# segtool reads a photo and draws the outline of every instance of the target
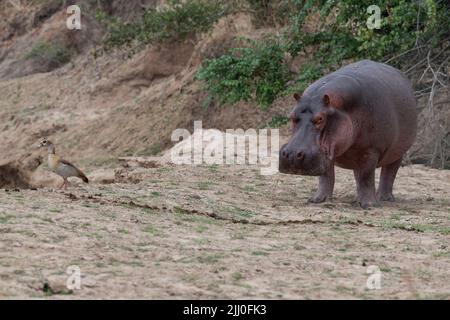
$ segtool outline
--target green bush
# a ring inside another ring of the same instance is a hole
[[[245,0],[245,4],[248,8],[253,14],[253,22],[257,27],[264,26],[282,26],[288,23],[290,14],[295,11],[301,9],[298,4],[294,1],[288,0]]]
[[[450,21],[449,14],[450,5],[442,1],[426,0],[382,0],[375,2],[381,9],[381,29],[369,29],[366,24],[369,16],[367,9],[374,2],[370,0],[361,1],[353,0],[341,1],[307,0],[300,11],[292,15],[291,22],[284,35],[288,52],[293,56],[306,51],[310,46],[320,46],[313,54],[314,61],[328,66],[332,65],[339,66],[344,59],[358,59],[367,58],[375,60],[385,60],[433,39],[444,39],[445,34],[449,35],[450,29],[442,26],[449,26]],[[321,22],[316,32],[303,32],[308,17],[319,13]],[[291,0],[295,3],[299,0]]]
[[[212,26],[226,11],[225,7],[221,1],[197,0],[189,0],[185,1],[177,0],[169,0],[166,7],[147,9],[141,18],[136,23],[125,23],[114,17],[108,16],[102,12],[98,12],[96,16],[97,20],[104,23],[108,28],[108,34],[105,40],[105,44],[107,48],[129,45],[136,40],[139,44],[158,43],[166,41],[182,40],[199,33],[209,30]]]
[[[61,66],[70,61],[71,56],[68,50],[64,47],[58,44],[46,42],[39,42],[25,55],[25,59],[37,59],[40,63],[48,65],[54,68]]]
[[[290,94],[296,92],[303,92],[312,82],[321,77],[324,72],[323,66],[319,64],[307,63],[302,65],[298,73],[296,80],[291,87],[286,90],[286,93]]]
[[[221,104],[231,104],[242,100],[247,101],[255,99],[257,104],[263,108],[268,107],[275,99],[278,95],[286,89],[286,83],[291,77],[287,66],[284,62],[284,50],[278,43],[274,42],[260,43],[248,40],[249,47],[233,48],[226,54],[218,58],[204,61],[200,69],[197,74],[197,79],[204,81],[206,88],[210,94],[210,98],[217,100]]]
[[[414,65],[424,59],[423,52],[418,54],[421,47],[427,48],[425,52],[436,53],[443,50],[444,43],[450,38],[450,3],[441,0],[380,0],[376,2],[381,11],[382,24],[380,29],[369,29],[366,24],[370,14],[366,10],[374,2],[370,0],[348,0],[344,1],[330,0],[246,0],[257,21],[263,22],[267,17],[278,23],[288,22],[283,29],[276,45],[263,42],[249,48],[232,49],[230,53],[216,59],[205,61],[198,75],[198,79],[203,80],[212,97],[216,98],[221,103],[234,103],[241,100],[255,99],[258,105],[268,107],[278,95],[304,89],[310,84],[325,74],[338,68],[347,61],[363,59],[382,61],[390,60],[389,63],[401,68],[407,67],[407,63]],[[288,89],[287,83],[290,79],[283,57],[287,54],[293,58],[301,54],[308,57],[309,62],[302,67],[297,78]]]
[[[278,115],[273,116],[271,120],[267,123],[266,128],[279,128],[288,123],[290,119],[287,116],[278,114]]]
[[[419,65],[420,61],[426,60],[426,55],[434,56],[444,49],[443,44],[450,36],[450,28],[445,26],[450,26],[450,3],[444,1],[426,0],[407,1],[403,0],[381,0],[376,3],[381,11],[381,29],[368,29],[367,20],[370,15],[366,9],[374,2],[369,0],[361,1],[357,0],[335,1],[291,0],[295,3],[302,3],[302,9],[292,14],[289,26],[285,29],[283,37],[287,52],[294,57],[300,54],[309,56],[309,64],[300,70],[300,75],[294,88],[304,89],[307,85],[325,74],[338,68],[346,61],[350,60],[371,59],[377,61],[388,61],[392,65],[404,70]],[[320,15],[319,24],[313,32],[304,32],[305,26],[308,22],[308,17]]]
[[[366,9],[373,4],[373,0],[223,0],[219,1],[201,0],[170,0],[165,7],[157,9],[148,9],[138,21],[128,24],[99,12],[97,18],[108,26],[109,31],[105,41],[106,47],[118,47],[135,43],[142,44],[167,42],[187,39],[208,30],[221,17],[229,13],[244,10],[252,12],[256,25],[275,25],[281,28],[280,33],[269,40],[253,42],[231,50],[221,57],[204,61],[197,75],[197,79],[203,81],[209,93],[209,98],[224,104],[253,100],[261,107],[266,108],[279,96],[297,90],[304,90],[309,84],[323,75],[338,68],[343,64],[353,60],[366,59],[385,61],[400,68],[404,68],[424,60],[429,51],[431,57],[442,50],[449,51],[443,47],[450,37],[450,2],[442,0],[379,0],[375,3],[381,9],[382,24],[380,29],[369,29],[366,24],[370,14]],[[303,65],[296,78],[289,73],[285,57],[294,58],[299,55],[308,57],[308,63]],[[423,52],[418,49],[425,47],[425,58]]]

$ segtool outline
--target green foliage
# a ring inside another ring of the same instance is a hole
[[[289,22],[289,17],[291,14],[291,12],[301,9],[297,1],[285,0],[280,0],[276,1],[272,0],[246,0],[245,3],[248,8],[253,14],[253,22],[257,27],[262,26],[277,26],[284,25]]]
[[[50,65],[56,68],[70,61],[71,56],[68,50],[64,47],[60,45],[54,43],[44,42],[39,42],[25,55],[25,59],[36,59],[41,63]]]
[[[103,24],[107,26],[108,32],[106,37],[104,41],[105,48],[108,49],[115,47],[120,47],[126,45],[130,45],[132,41],[136,39],[139,33],[139,26],[136,24],[128,24],[124,23],[117,18],[113,16],[109,16],[104,12],[98,11],[95,16],[96,20]]]
[[[146,10],[142,17],[133,23],[126,23],[102,13],[97,13],[97,19],[107,25],[109,32],[105,41],[106,47],[119,47],[136,43],[142,44],[168,42],[187,39],[206,31],[221,17],[227,14],[241,10],[252,13],[257,26],[267,25],[276,26],[280,31],[277,36],[256,42],[249,41],[240,47],[229,50],[226,54],[214,59],[204,60],[196,78],[203,81],[209,93],[208,101],[214,100],[222,104],[231,104],[240,101],[255,100],[260,107],[267,108],[278,96],[296,91],[302,91],[311,83],[327,73],[350,61],[365,59],[384,61],[390,59],[389,63],[401,68],[405,66],[405,61],[418,61],[417,48],[426,47],[433,51],[442,46],[450,38],[450,2],[442,0],[336,0],[222,0],[218,1],[202,0],[170,0],[165,7]],[[369,29],[366,22],[373,13],[366,10],[375,3],[381,10],[381,29]],[[296,78],[290,73],[286,61],[300,55],[308,57],[308,63],[303,65]],[[402,55],[410,50],[412,55]]]
[[[311,83],[313,81],[321,77],[324,72],[324,67],[319,64],[315,64],[309,63],[303,65],[299,71],[298,76],[295,82],[286,92],[288,94],[296,92],[303,92]]]
[[[281,127],[289,122],[289,118],[287,116],[283,115],[274,115],[271,120],[266,126],[268,128],[279,128]]]
[[[430,47],[432,51],[450,37],[450,4],[444,1],[434,0],[380,0],[376,2],[381,12],[381,29],[370,29],[367,25],[368,19],[374,13],[367,10],[370,5],[374,4],[372,0],[279,0],[275,1],[261,0],[245,0],[259,24],[269,23],[285,25],[276,44],[262,42],[249,48],[237,48],[219,58],[206,61],[198,75],[198,79],[205,81],[207,90],[221,103],[234,103],[241,100],[255,99],[258,105],[268,107],[278,95],[295,91],[302,91],[310,84],[325,74],[336,69],[348,61],[363,59],[383,61],[391,59],[390,63],[401,68],[405,66],[405,59],[394,59],[399,55],[422,46]],[[301,54],[308,57],[309,63],[302,66],[298,77],[289,88],[287,85],[290,76],[285,65],[284,56],[288,55],[293,58]],[[412,58],[406,60],[416,61]]]
[[[367,22],[371,14],[367,12],[367,8],[374,3],[370,0],[360,1],[355,0],[337,1],[317,1],[307,0],[301,10],[292,16],[292,22],[286,31],[285,36],[288,51],[291,55],[295,56],[302,52],[305,53],[308,47],[316,45],[320,46],[313,54],[314,61],[327,65],[334,65],[338,66],[346,59],[358,59],[367,58],[375,60],[385,60],[433,38],[439,37],[438,32],[438,26],[449,25],[449,18],[445,16],[444,12],[448,11],[447,5],[441,1],[425,0],[408,1],[404,0],[381,0],[376,2],[381,11],[381,29],[368,29]],[[312,32],[304,32],[308,17],[317,14],[321,17],[319,26]],[[439,1],[440,7],[436,7]]]
[[[96,16],[97,20],[105,24],[108,28],[108,36],[106,37],[105,44],[107,48],[129,45],[136,40],[139,44],[156,43],[167,41],[183,40],[198,33],[206,32],[220,17],[224,15],[226,10],[221,1],[195,0],[189,0],[185,1],[177,0],[169,0],[166,7],[147,9],[143,15],[137,22],[131,23],[125,23],[114,17],[108,16],[102,12],[98,12]]]
[[[339,1],[327,0],[315,1],[311,0],[303,1],[291,0],[297,4],[302,3],[302,9],[292,14],[289,25],[285,30],[283,37],[287,52],[294,57],[300,54],[309,56],[309,63],[300,70],[300,75],[291,91],[297,90],[302,91],[311,83],[325,74],[338,68],[347,61],[365,59],[371,59],[377,61],[387,61],[400,69],[415,65],[420,59],[424,59],[417,49],[422,46],[428,48],[426,52],[432,53],[438,50],[441,45],[450,35],[450,28],[445,26],[450,26],[450,4],[444,1],[424,0],[409,1],[405,0],[380,0],[376,2],[381,12],[381,25],[379,29],[370,29],[367,25],[368,18],[374,13],[366,11],[373,2],[369,0],[353,0]],[[304,32],[309,23],[308,19],[315,16],[320,16],[319,23],[315,24],[312,31]]]
[[[222,104],[231,104],[241,100],[248,101],[254,99],[260,107],[265,108],[269,106],[281,92],[285,90],[287,81],[291,78],[289,71],[284,61],[284,50],[278,43],[271,41],[263,43],[247,40],[248,47],[244,47],[231,49],[228,53],[218,58],[204,61],[197,75],[197,79],[204,81],[205,85],[211,96]]]

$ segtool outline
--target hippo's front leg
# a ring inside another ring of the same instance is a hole
[[[371,206],[378,205],[375,188],[375,172],[379,157],[375,152],[368,152],[363,156],[361,160],[360,167],[354,170],[354,174],[356,182],[357,188],[357,202],[363,209],[367,209]]]
[[[335,176],[334,165],[332,162],[325,174],[319,177],[319,184],[318,189],[315,193],[309,200],[308,202],[315,203],[320,203],[329,200],[331,200],[333,192],[335,180]]]

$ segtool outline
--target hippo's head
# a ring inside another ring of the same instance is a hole
[[[353,141],[353,126],[349,116],[344,110],[347,98],[334,92],[319,90],[321,91],[311,94],[293,94],[297,102],[290,116],[292,124],[292,135],[288,143],[281,147],[279,155],[279,171],[283,173],[293,174],[310,175],[314,176],[323,175],[329,167],[333,165],[334,159],[350,147]]]

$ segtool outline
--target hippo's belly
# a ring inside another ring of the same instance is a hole
[[[408,149],[412,143],[412,138],[411,142],[405,143],[397,143],[382,151],[378,148],[368,148],[363,150],[355,148],[351,148],[343,154],[335,159],[335,165],[342,168],[352,170],[364,167],[364,165],[369,157],[374,153],[379,157],[379,160],[376,167],[381,167],[392,163],[396,161],[401,158]]]

